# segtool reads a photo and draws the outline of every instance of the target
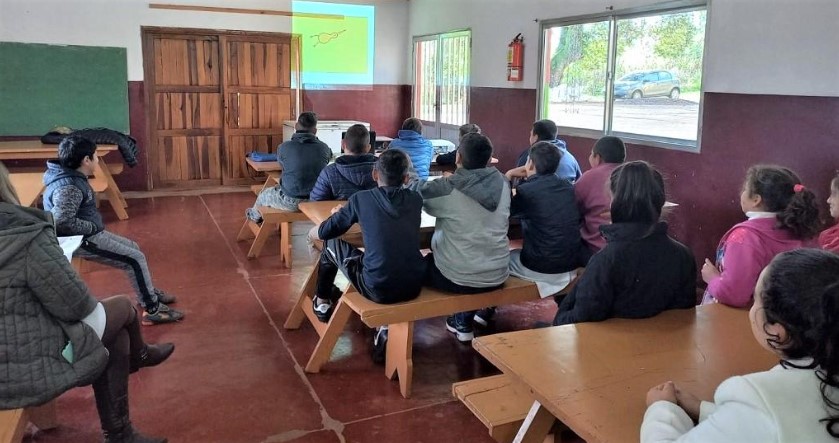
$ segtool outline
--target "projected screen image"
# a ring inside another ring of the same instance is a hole
[[[301,35],[302,69],[301,81],[305,87],[313,87],[333,85],[372,85],[374,69],[374,30],[375,6],[340,4],[304,1],[293,1],[292,33]]]

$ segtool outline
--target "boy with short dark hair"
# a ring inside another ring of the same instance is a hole
[[[46,188],[43,197],[44,208],[53,214],[57,236],[84,236],[84,241],[75,254],[86,259],[125,271],[144,311],[142,323],[146,325],[176,322],[184,317],[183,313],[170,308],[166,305],[176,301],[175,297],[158,289],[153,285],[146,257],[135,242],[107,231],[96,205],[95,194],[87,179],[93,174],[98,164],[95,143],[79,136],[69,136],[60,143],[58,149],[58,160],[48,160],[44,181]]]
[[[328,145],[316,138],[318,118],[314,112],[303,112],[298,118],[295,127],[296,131],[290,140],[281,144],[278,149],[278,160],[282,168],[280,183],[276,186],[265,189],[259,194],[253,207],[247,209],[246,216],[257,223],[261,222],[262,217],[258,210],[258,206],[265,206],[292,212],[297,212],[299,203],[308,199],[319,174],[332,158],[332,152]]]
[[[387,304],[411,300],[419,295],[424,277],[426,266],[419,249],[422,206],[422,198],[418,193],[402,186],[408,181],[410,160],[404,152],[396,150],[381,153],[372,174],[379,187],[354,193],[344,205],[335,206],[331,217],[324,221],[318,229],[318,237],[326,242],[321,254],[316,292],[313,302],[314,312],[321,321],[328,322],[340,292],[333,282],[339,268],[363,296],[377,303]],[[360,225],[364,241],[364,252],[340,239],[356,222]]]
[[[429,175],[431,162],[433,157],[433,147],[430,141],[422,136],[422,122],[417,118],[412,117],[405,120],[400,130],[398,131],[397,138],[390,142],[389,149],[400,149],[407,153],[411,160],[414,168],[419,179],[423,180],[427,180]]]
[[[370,140],[370,133],[364,125],[358,124],[352,126],[346,132],[342,144],[344,154],[336,158],[335,162],[326,166],[320,173],[309,197],[310,201],[339,200],[346,200],[356,192],[374,188],[378,185],[371,175],[377,159],[373,154],[369,153],[371,147]]]
[[[454,165],[456,162],[456,156],[457,150],[455,149],[454,151],[447,153],[438,155],[436,159],[436,163],[438,166],[447,165]],[[458,145],[465,135],[471,133],[481,133],[481,128],[476,124],[471,123],[467,123],[459,127],[459,136]]]
[[[432,253],[427,255],[428,267],[426,284],[438,289],[459,294],[472,294],[493,290],[504,284],[509,274],[509,241],[507,237],[511,195],[509,183],[496,168],[487,166],[494,150],[491,141],[484,135],[473,133],[464,136],[457,152],[458,168],[453,175],[424,183],[420,187],[426,212],[438,218],[432,240]],[[450,317],[446,320],[447,329],[463,342],[469,342],[474,336],[472,322],[474,312],[463,312]]]
[[[594,146],[589,157],[589,162],[592,168],[582,175],[575,185],[575,192],[577,205],[579,212],[583,218],[583,223],[581,227],[581,236],[589,248],[591,255],[606,247],[606,241],[601,234],[600,226],[610,222],[609,214],[611,202],[611,197],[607,191],[611,173],[626,160],[626,148],[624,143],[620,138],[612,136],[606,136],[599,139]]]
[[[581,177],[582,173],[578,162],[574,156],[568,151],[565,141],[558,138],[558,129],[556,124],[552,120],[544,119],[533,123],[530,135],[530,146],[541,141],[546,141],[552,143],[562,154],[559,166],[556,173],[558,177],[563,178],[573,183]],[[515,177],[525,177],[524,168],[529,152],[529,148],[524,150],[517,160]]]

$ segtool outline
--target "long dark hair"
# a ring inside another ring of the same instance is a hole
[[[663,178],[655,168],[645,161],[632,161],[621,165],[612,172],[610,179],[610,190],[612,194],[611,210],[611,218],[613,223],[644,223],[651,224],[659,221],[665,201],[665,194]]]
[[[778,227],[791,231],[798,239],[810,239],[819,233],[821,227],[816,199],[813,192],[803,187],[799,176],[790,169],[778,166],[766,165],[755,165],[748,170],[744,187],[750,196],[759,195],[766,210],[777,213]]]
[[[815,369],[820,382],[820,390],[829,415],[821,420],[832,437],[839,438],[839,402],[831,391],[839,388],[839,255],[816,249],[799,249],[780,254],[771,262],[763,283],[762,294],[755,294],[762,300],[767,324],[779,324],[784,327],[787,337],[782,340],[779,336],[769,334],[768,345],[783,355],[782,366],[803,369]],[[812,358],[813,362],[802,367],[794,364],[788,360]]]

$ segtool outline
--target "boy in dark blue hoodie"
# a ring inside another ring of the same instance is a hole
[[[364,125],[356,124],[348,129],[342,142],[344,154],[336,159],[334,163],[329,164],[321,171],[309,196],[309,200],[314,201],[337,200],[348,200],[355,192],[374,188],[378,185],[371,175],[377,159],[374,155],[369,153],[371,147],[370,142],[370,133]]]
[[[44,208],[53,214],[57,236],[83,236],[84,240],[76,255],[95,262],[120,269],[126,272],[144,310],[142,323],[146,325],[175,322],[184,318],[182,313],[166,306],[176,301],[175,297],[160,290],[153,285],[146,257],[135,242],[106,230],[100,213],[96,207],[95,195],[88,181],[88,176],[93,175],[98,163],[95,143],[79,136],[69,136],[60,143],[58,149],[58,160],[48,160],[44,181],[46,188],[43,197]]]

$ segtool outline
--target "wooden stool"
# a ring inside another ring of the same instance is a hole
[[[309,221],[308,217],[301,212],[292,212],[284,211],[268,207],[260,206],[258,209],[263,217],[263,221],[260,225],[248,219],[247,218],[238,235],[236,240],[241,241],[249,239],[253,239],[253,243],[247,255],[249,259],[258,257],[267,240],[273,232],[280,231],[280,255],[281,261],[286,267],[291,268],[292,264],[291,227],[292,222],[299,221]]]
[[[41,406],[23,409],[5,410],[0,411],[0,443],[20,443],[23,438],[27,423],[31,422],[41,430],[52,429],[58,426],[57,414],[55,400],[53,400]]]

